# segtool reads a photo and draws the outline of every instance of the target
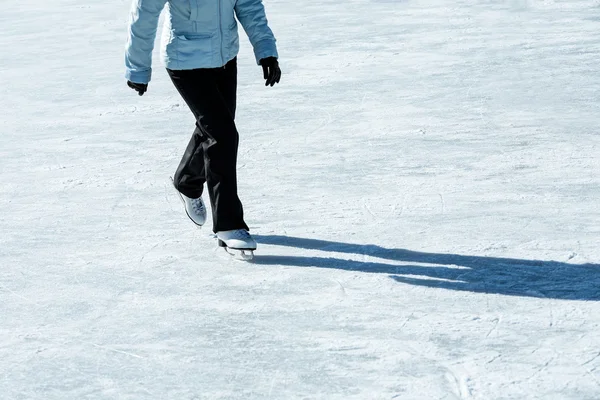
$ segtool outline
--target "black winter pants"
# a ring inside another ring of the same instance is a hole
[[[206,183],[211,204],[214,232],[237,229],[248,229],[243,218],[243,207],[238,197],[236,167],[239,136],[234,122],[236,103],[237,77],[237,65],[235,57],[223,67],[206,69],[180,70],[167,70],[172,81],[196,118],[196,127],[174,176],[175,188],[188,197],[197,198],[202,195],[204,182]]]

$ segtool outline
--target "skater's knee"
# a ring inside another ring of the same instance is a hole
[[[234,121],[230,118],[226,116],[220,116],[203,116],[197,119],[196,124],[198,128],[209,135],[214,136],[218,133],[228,133],[235,132],[237,135],[237,130]]]

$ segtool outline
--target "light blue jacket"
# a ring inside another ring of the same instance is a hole
[[[244,28],[253,46],[257,64],[260,59],[272,56],[278,57],[274,36],[268,25],[262,0],[133,0],[126,53],[126,79],[136,83],[148,83],[151,78],[152,53],[160,13],[167,3],[167,13],[163,29],[161,52],[162,61],[166,67],[173,70],[221,67],[238,55],[239,41],[236,17]]]

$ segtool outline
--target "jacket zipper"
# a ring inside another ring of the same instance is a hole
[[[219,27],[220,33],[220,51],[223,68],[225,68],[224,64],[223,45],[223,33],[221,15],[221,0],[217,0],[218,8]]]

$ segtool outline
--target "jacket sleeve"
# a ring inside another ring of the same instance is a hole
[[[276,45],[276,40],[273,33],[269,27],[264,7],[261,0],[237,0],[235,7],[235,11],[237,18],[240,22],[249,38],[254,50],[257,64],[259,63],[260,59],[273,56],[277,58],[278,56]]]
[[[129,34],[126,49],[125,59],[126,67],[126,78],[131,81],[137,83],[148,83],[151,78],[151,73],[152,53],[157,30],[158,20],[161,12],[165,5],[167,0],[133,0],[129,23]]]

